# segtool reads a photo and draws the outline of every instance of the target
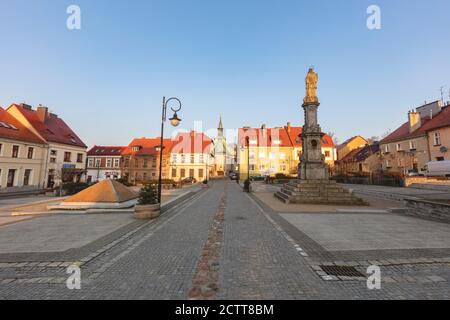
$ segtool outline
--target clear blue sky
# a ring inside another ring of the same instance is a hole
[[[419,1],[415,0],[276,1],[250,0],[154,0],[150,1],[86,0],[0,0],[0,105],[6,107],[13,102],[45,105],[65,119],[87,144],[126,144],[134,137],[159,135],[161,100],[163,95],[180,97],[185,105],[181,113],[184,128],[191,129],[195,120],[203,120],[205,128],[216,127],[220,113],[227,128],[267,125],[278,126],[290,121],[296,125],[303,125],[301,102],[304,92],[304,78],[308,67],[314,64],[319,75],[320,122],[324,131],[335,131],[341,142],[354,134],[379,135],[405,121],[407,110],[440,97],[439,87],[445,85],[447,99],[450,83],[450,0]],[[82,30],[70,32],[66,27],[66,8],[71,4],[80,5],[82,12]],[[382,8],[382,31],[369,31],[366,26],[366,9],[372,3]]]

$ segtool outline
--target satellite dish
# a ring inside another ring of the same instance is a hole
[[[440,150],[443,154],[444,153],[448,152],[448,148],[444,146],[440,148]]]

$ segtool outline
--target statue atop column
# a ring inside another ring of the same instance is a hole
[[[318,74],[314,72],[314,68],[310,67],[307,75],[305,80],[306,84],[306,94],[304,100],[304,104],[318,104],[319,102],[317,95]]]

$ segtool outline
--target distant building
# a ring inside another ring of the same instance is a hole
[[[379,152],[380,148],[378,143],[371,145],[367,145],[363,147],[359,148],[353,150],[349,153],[343,158],[337,162],[336,169],[337,174],[354,175],[369,175],[373,173],[380,172],[381,168],[380,159],[379,161],[380,156]]]
[[[139,138],[133,140],[122,152],[122,156],[121,171],[122,177],[130,183],[136,184],[143,183],[147,183],[151,181],[155,181],[159,179],[160,155],[160,146],[161,142],[160,138]],[[163,180],[170,178],[169,173],[170,150],[171,150],[172,143],[171,139],[164,139],[162,175]]]
[[[359,136],[355,136],[348,139],[337,147],[337,160],[339,161],[345,157],[351,152],[354,150],[359,149],[369,144],[369,143],[366,139],[361,136],[357,135]]]
[[[408,121],[402,125],[380,142],[382,169],[386,172],[401,174],[405,174],[409,171],[419,172],[423,170],[427,162],[449,159],[448,151],[449,143],[450,110],[449,106],[443,106],[439,100],[434,102],[424,105],[408,113]]]
[[[192,131],[190,132],[180,133],[172,140],[172,144],[170,152],[170,178],[176,181],[180,181],[189,177],[194,178],[199,182],[209,178],[214,175],[215,161],[212,154],[213,150],[211,138],[203,133]]]
[[[108,179],[120,179],[122,176],[121,167],[122,153],[126,147],[120,146],[95,146],[87,152],[87,182],[96,182]]]
[[[246,127],[239,129],[237,152],[237,161],[241,180],[248,178],[248,169],[251,176],[265,176],[279,174],[297,176],[302,150],[301,127],[293,127],[289,122],[286,127],[268,128],[264,125],[259,128],[252,128]],[[328,135],[324,135],[322,142],[322,152],[326,162],[332,169],[336,160],[336,150],[332,138]],[[250,157],[248,160],[248,153]]]
[[[31,106],[24,104],[12,104],[6,111],[9,115],[13,117],[24,127],[45,144],[42,155],[35,154],[43,163],[43,173],[35,176],[40,182],[34,182],[42,188],[49,188],[64,182],[80,182],[85,180],[86,176],[85,164],[87,147],[83,142],[65,122],[55,114],[49,112],[47,107],[39,106],[34,110]],[[20,185],[20,181],[15,184]]]

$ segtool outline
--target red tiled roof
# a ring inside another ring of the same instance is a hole
[[[441,112],[433,117],[433,119],[422,125],[421,129],[425,131],[429,131],[441,128],[450,126],[450,105],[446,105],[448,106],[443,107]]]
[[[45,123],[39,120],[36,110],[33,110],[22,105],[13,104],[10,108],[16,107],[30,123],[39,133],[45,139],[49,142],[59,143],[63,144],[76,146],[80,147],[87,148],[87,147],[83,142],[62,119],[53,114],[49,113]]]
[[[7,112],[2,108],[0,108],[0,124],[0,137],[13,140],[29,142],[41,144],[45,144],[45,142],[39,137],[33,133],[24,126],[14,117]],[[3,125],[5,123],[6,127]]]
[[[122,155],[156,155],[160,153],[159,149],[161,142],[161,138],[136,138],[122,151]],[[163,150],[163,154],[169,154],[171,149],[172,143],[171,139],[163,139],[163,144],[164,148]],[[136,147],[140,147],[140,151],[134,151],[133,148]]]
[[[210,153],[212,148],[211,149],[212,142],[211,138],[203,133],[199,133],[194,131],[190,131],[192,132],[180,133],[172,140],[172,144],[171,151],[173,153],[180,153],[180,154],[184,153],[188,154],[197,153]]]
[[[258,142],[253,146],[264,147],[295,147],[302,148],[302,141],[300,136],[302,132],[303,127],[290,127],[260,129],[262,128],[240,128],[238,135],[238,142],[240,146],[246,146],[246,139],[248,136],[250,140],[255,140]],[[335,147],[332,139],[329,135],[325,135],[322,140],[322,147]]]
[[[125,149],[127,147],[121,146],[94,146],[94,147],[90,149],[87,153],[88,156],[120,156]]]
[[[411,133],[409,132],[410,127],[409,122],[403,123],[400,127],[383,139],[380,143],[385,143],[406,139],[421,136],[427,134],[423,127],[431,120],[427,117],[421,119],[422,126],[418,129]]]

